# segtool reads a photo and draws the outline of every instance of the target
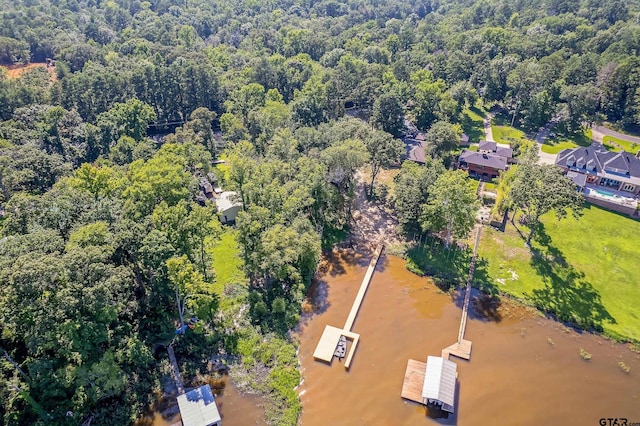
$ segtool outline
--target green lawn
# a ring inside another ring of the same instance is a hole
[[[570,218],[558,222],[553,215],[546,216],[540,235],[533,240],[531,250],[524,245],[524,241],[510,222],[504,234],[489,228],[485,229],[479,249],[479,261],[486,269],[486,275],[495,289],[525,299],[543,310],[555,313],[559,319],[578,324],[586,328],[593,328],[613,337],[640,341],[640,313],[637,309],[637,302],[640,298],[640,269],[637,264],[640,256],[640,222],[596,207],[586,205],[583,217],[578,220]],[[519,225],[525,235],[529,230]]]
[[[491,182],[486,182],[484,186],[484,190],[486,191],[493,192],[497,192],[497,183]]]
[[[480,140],[484,140],[485,138],[483,122],[483,117],[487,112],[475,107],[464,109],[463,114],[463,119],[461,125],[464,133],[468,135],[470,143],[478,142]]]
[[[574,148],[580,146],[589,146],[592,142],[592,129],[587,129],[581,134],[572,135],[568,136],[564,135],[558,135],[552,138],[547,138],[542,146],[542,151],[546,153],[556,154],[565,149]]]
[[[629,141],[622,139],[610,136],[604,136],[603,143],[607,149],[614,151],[620,151],[620,148],[635,155],[637,154],[640,149],[640,144]]]
[[[515,128],[510,126],[492,125],[492,131],[494,140],[499,143],[511,143],[515,140],[525,140],[527,139],[524,132]]]
[[[238,244],[236,239],[237,235],[237,231],[231,228],[223,227],[224,231],[216,245],[212,247],[208,250],[213,259],[213,263],[215,272],[215,289],[216,293],[221,294],[226,286],[232,284],[243,284],[247,283],[247,279],[242,269],[243,262]]]

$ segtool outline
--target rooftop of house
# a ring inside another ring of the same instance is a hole
[[[586,184],[587,176],[584,174],[579,173],[574,171],[570,171],[566,174],[577,186],[581,188],[585,186]]]
[[[219,212],[223,212],[227,211],[232,208],[238,206],[242,206],[242,202],[238,201],[238,196],[236,192],[232,191],[227,191],[221,193],[215,200],[216,206]]]
[[[499,170],[505,170],[507,167],[507,158],[498,154],[477,152],[475,151],[463,150],[459,158],[459,162],[464,162],[468,164],[472,164],[479,165],[492,168]]]
[[[512,158],[513,154],[513,150],[507,145],[500,145],[495,142],[483,140],[479,142],[478,149],[479,151],[483,151],[492,152],[498,155],[508,158]]]
[[[640,184],[640,159],[627,152],[611,152],[606,150],[602,145],[593,143],[591,146],[563,150],[558,153],[555,164],[569,169],[587,174],[591,174],[612,179],[636,184]]]

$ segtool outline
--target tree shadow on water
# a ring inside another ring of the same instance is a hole
[[[500,310],[501,306],[501,300],[498,287],[494,283],[489,274],[488,269],[488,260],[477,255],[476,260],[474,273],[472,281],[472,285],[476,290],[472,291],[470,304],[474,308],[469,310],[469,317],[475,319],[498,322],[502,320],[502,314]]]
[[[553,314],[559,320],[576,325],[583,329],[601,331],[605,323],[616,324],[615,320],[602,304],[600,294],[585,278],[584,273],[576,269],[568,263],[561,250],[554,246],[542,223],[536,233],[536,247],[532,244],[531,249],[532,255],[530,264],[541,277],[544,283],[544,288],[533,290],[531,296],[536,307]]]

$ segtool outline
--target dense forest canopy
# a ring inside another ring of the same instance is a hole
[[[417,233],[439,221],[435,207],[431,218],[421,218],[421,210],[459,137],[465,109],[479,102],[500,106],[518,127],[533,131],[555,118],[571,133],[601,120],[634,131],[640,126],[640,3],[620,0],[398,0],[248,1],[174,0],[0,0],[0,95],[0,399],[3,424],[128,424],[141,414],[161,389],[162,348],[173,340],[179,313],[198,317],[194,332],[179,337],[177,354],[185,360],[188,375],[204,373],[212,353],[236,355],[247,369],[271,372],[252,385],[276,397],[267,414],[273,423],[296,424],[300,407],[293,388],[299,380],[294,344],[287,333],[298,323],[303,295],[316,269],[322,248],[349,223],[356,171],[367,165],[371,175],[370,194],[379,170],[399,161],[406,116],[435,143],[426,167],[403,166],[395,199],[404,232]],[[208,176],[235,193],[243,205],[235,231],[220,226],[211,203],[196,204],[201,179]],[[241,275],[223,283],[211,252],[222,243],[238,251],[242,266]],[[6,72],[17,65],[46,62],[48,66],[26,68],[18,79]],[[464,179],[454,173],[440,180],[465,186]],[[224,166],[214,166],[216,157],[227,160]],[[149,136],[171,133],[162,139]]]

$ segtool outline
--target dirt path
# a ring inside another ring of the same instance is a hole
[[[354,206],[352,210],[352,217],[350,237],[353,244],[360,245],[368,245],[372,251],[377,243],[382,242],[388,245],[398,243],[400,239],[397,233],[397,229],[398,223],[391,209],[383,203],[377,200],[367,198],[363,173],[359,171],[356,175],[357,186]]]

